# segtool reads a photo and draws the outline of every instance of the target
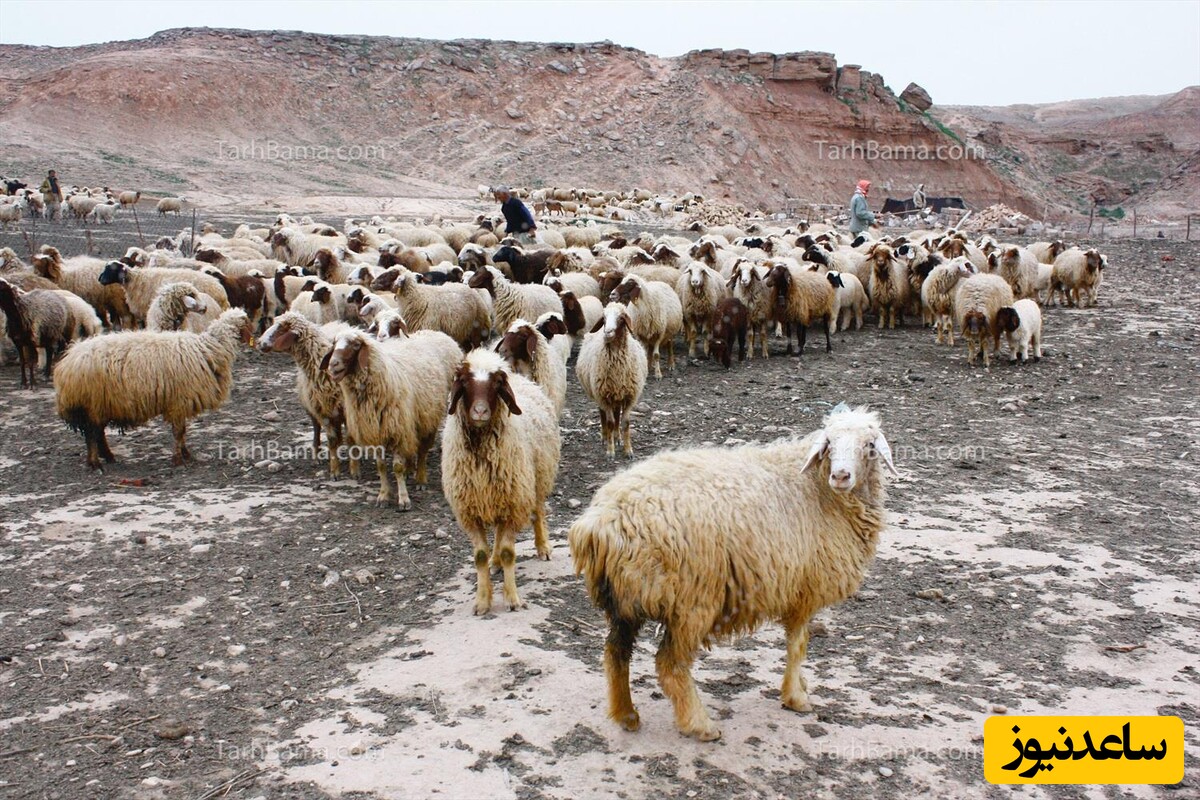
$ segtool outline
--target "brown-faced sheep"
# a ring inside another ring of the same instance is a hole
[[[608,297],[610,302],[619,302],[627,306],[631,330],[647,349],[650,363],[656,378],[662,379],[660,352],[665,347],[667,352],[668,369],[675,370],[674,339],[683,326],[683,311],[681,302],[673,287],[662,282],[645,279],[637,275],[629,274],[624,277]]]
[[[903,325],[903,314],[909,303],[910,286],[905,264],[896,258],[891,248],[884,244],[876,244],[867,252],[867,262],[871,269],[869,281],[866,286],[867,294],[872,306],[879,316],[879,328],[895,328],[898,322]]]
[[[512,372],[528,378],[536,383],[552,402],[557,418],[561,417],[566,400],[566,363],[534,325],[528,321],[518,318],[501,337],[495,351],[508,362]]]
[[[710,324],[711,335],[707,347],[713,358],[727,369],[731,367],[732,353],[735,337],[738,345],[738,361],[744,361],[746,353],[746,340],[749,316],[748,310],[741,300],[733,297],[726,297],[719,302],[713,312]]]
[[[997,323],[997,315],[1000,308],[1013,305],[1014,300],[1011,288],[1005,280],[997,275],[987,274],[977,274],[959,282],[955,295],[954,305],[955,321],[967,341],[968,363],[974,365],[978,349],[982,354],[985,367],[990,366],[990,358],[987,344],[991,342],[993,352],[999,349],[1000,328]]]
[[[787,341],[786,353],[790,355],[793,351],[791,336],[794,331],[798,342],[798,352],[802,356],[806,343],[808,325],[818,322],[822,323],[826,341],[826,352],[831,352],[832,348],[830,336],[833,320],[834,289],[823,275],[796,266],[780,263],[771,266],[765,282],[772,293],[775,320],[785,326]]]
[[[1102,272],[1107,260],[1094,248],[1084,251],[1076,246],[1060,254],[1054,262],[1051,280],[1051,297],[1060,297],[1070,306],[1094,305],[1096,301],[1095,290],[1102,277]]]
[[[448,414],[442,436],[442,489],[458,523],[471,539],[478,578],[474,614],[488,614],[492,605],[491,565],[503,568],[505,601],[511,611],[522,607],[515,580],[515,542],[517,533],[532,522],[538,557],[549,560],[551,550],[545,520],[545,502],[556,480],[561,446],[560,432],[551,402],[533,382],[509,371],[505,362],[495,353],[477,349],[468,354],[453,377]],[[495,530],[494,546],[489,557],[488,530]]]
[[[773,318],[773,297],[770,288],[766,286],[765,281],[768,271],[765,267],[743,260],[736,264],[727,284],[733,296],[743,302],[747,309],[750,334],[750,346],[749,355],[753,359],[756,347],[760,348],[763,359],[768,357],[768,324]]]
[[[467,285],[472,289],[485,289],[493,299],[494,328],[498,331],[506,331],[516,319],[535,319],[548,311],[553,311],[561,314],[563,310],[561,300],[553,289],[541,284],[520,284],[509,280],[495,267],[485,266],[472,276]]]
[[[493,326],[490,310],[480,295],[464,284],[448,283],[438,286],[426,285],[419,282],[413,273],[402,270],[393,283],[398,308],[411,331],[425,330],[442,331],[465,349],[476,347],[485,339]]]
[[[20,361],[22,386],[32,389],[36,387],[37,349],[42,348],[45,354],[44,376],[48,380],[55,360],[71,340],[76,326],[76,321],[67,304],[55,289],[37,289],[27,292],[0,277],[0,315],[4,318],[7,335],[17,349]]]

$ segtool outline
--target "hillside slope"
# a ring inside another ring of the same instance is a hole
[[[461,197],[479,183],[616,187],[642,185],[657,191],[699,191],[776,208],[789,196],[815,202],[844,202],[857,178],[871,177],[884,194],[906,195],[921,181],[932,191],[1027,207],[1037,204],[981,161],[831,159],[831,148],[852,143],[935,148],[957,143],[926,115],[899,102],[880,77],[821,53],[753,54],[743,51],[701,51],[668,60],[609,44],[552,45],[475,41],[452,42],[280,32],[187,29],[162,32],[144,40],[68,48],[0,46],[0,136],[5,145],[5,173],[34,176],[53,164],[68,182],[140,187],[144,190],[250,201],[281,194]]]

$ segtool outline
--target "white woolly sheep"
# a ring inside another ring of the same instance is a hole
[[[944,335],[948,335],[950,347],[954,345],[954,303],[959,282],[975,273],[974,266],[966,257],[962,256],[933,268],[923,283],[921,289],[921,301],[923,310],[927,314],[937,333],[936,343],[941,344]]]
[[[808,325],[821,321],[826,340],[826,352],[832,352],[830,333],[833,325],[834,289],[824,276],[798,266],[769,262],[771,266],[765,282],[772,294],[772,304],[775,320],[786,325],[787,346],[785,352],[789,355],[793,352],[791,336],[794,331],[798,341],[798,352],[802,356],[805,349]]]
[[[1060,296],[1066,304],[1071,306],[1096,305],[1095,290],[1102,277],[1102,270],[1106,264],[1106,259],[1095,248],[1084,251],[1076,246],[1059,254],[1054,263],[1051,282],[1051,296]]]
[[[1042,316],[1037,304],[1033,299],[1018,299],[1012,306],[999,309],[997,316],[997,322],[999,329],[1005,332],[1010,354],[1010,362],[1028,362],[1032,351],[1032,361],[1041,360]]]
[[[467,285],[472,289],[486,289],[493,298],[494,328],[499,331],[505,331],[517,319],[535,319],[548,311],[563,312],[561,300],[551,288],[541,284],[519,284],[509,280],[495,267],[485,266],[474,274]]]
[[[479,294],[467,286],[459,283],[448,283],[438,286],[425,285],[418,282],[414,273],[403,269],[393,284],[398,308],[411,331],[431,330],[444,332],[465,349],[476,347],[485,339],[492,327],[491,312]]]
[[[320,365],[340,387],[348,435],[356,445],[385,448],[392,455],[398,507],[404,512],[412,508],[405,479],[414,464],[417,486],[426,484],[426,458],[445,416],[445,404],[462,352],[452,338],[435,331],[422,331],[413,335],[380,342],[357,330],[340,334]],[[393,496],[385,457],[376,460],[380,484],[376,505],[387,505]]]
[[[623,303],[627,308],[630,321],[629,326],[631,331],[647,349],[650,363],[656,378],[662,379],[660,352],[665,347],[667,352],[668,368],[673,371],[675,366],[674,339],[683,326],[683,308],[673,286],[631,274],[625,276],[609,296],[609,301]]]
[[[690,667],[698,648],[709,643],[749,633],[767,620],[779,620],[787,635],[787,657],[781,692],[783,706],[799,712],[811,711],[807,684],[800,671],[808,643],[808,621],[821,609],[849,597],[858,589],[885,524],[884,468],[896,473],[877,415],[861,408],[830,413],[822,428],[801,439],[785,439],[767,445],[668,451],[632,467],[608,480],[567,534],[577,573],[582,573],[593,601],[606,612],[610,627],[605,653],[609,716],[629,731],[637,731],[641,721],[632,701],[628,670],[637,634],[645,621],[657,621],[666,628],[656,658],[660,687],[673,704],[679,732],[707,741],[721,737],[699,700]]]
[[[991,366],[987,344],[991,340],[993,352],[999,349],[1000,330],[997,324],[997,315],[1000,308],[1012,305],[1014,301],[1011,286],[1000,276],[985,273],[974,275],[959,282],[955,295],[954,307],[955,321],[967,343],[969,365],[975,363],[977,349],[982,352],[985,367]]]
[[[488,614],[492,605],[491,565],[501,566],[504,576],[503,592],[510,611],[522,607],[515,580],[515,542],[517,533],[532,522],[537,556],[549,560],[551,550],[545,519],[545,503],[557,476],[561,445],[560,433],[551,402],[532,381],[508,371],[506,363],[497,354],[484,350],[473,350],[460,365],[453,381],[448,415],[442,435],[442,488],[459,524],[470,538],[478,577],[474,614]],[[494,547],[489,558],[488,531],[495,529]]]
[[[567,384],[566,363],[552,347],[540,331],[528,321],[518,318],[501,337],[495,349],[508,363],[512,371],[534,381],[545,393],[554,407],[556,418],[561,418],[566,399]]]
[[[695,261],[683,269],[675,287],[682,308],[684,333],[688,346],[688,358],[694,358],[696,339],[700,338],[704,355],[708,357],[709,351],[708,335],[713,314],[717,306],[726,295],[725,280],[719,272],[699,261]]]
[[[826,278],[835,291],[833,311],[833,333],[839,330],[850,330],[852,321],[854,329],[861,329],[863,325],[863,315],[868,305],[867,295],[859,279],[852,273],[843,273],[832,270],[826,273]],[[842,321],[843,312],[846,320]]]
[[[622,440],[623,451],[628,458],[633,454],[630,425],[632,410],[639,400],[644,389],[648,370],[645,348],[631,336],[631,318],[624,304],[613,302],[604,309],[604,316],[583,339],[576,363],[576,374],[585,393],[599,407],[602,438],[610,458],[615,456],[618,437]]]
[[[33,265],[36,272],[61,288],[72,292],[90,303],[106,327],[132,327],[133,319],[126,298],[124,289],[119,285],[106,286],[99,283],[99,278],[105,267],[105,261],[85,256],[72,258],[64,262],[58,249],[44,244],[33,258]]]
[[[159,288],[166,283],[177,282],[190,283],[200,291],[214,298],[222,310],[229,308],[227,295],[219,281],[213,277],[192,269],[133,268],[120,261],[109,261],[98,279],[101,285],[121,284],[124,288],[128,305],[131,313],[136,320],[144,323],[151,304]]]
[[[207,304],[202,298],[202,294],[190,283],[174,282],[161,285],[146,315],[146,331],[177,331],[184,330],[188,314],[206,314]]]
[[[1068,249],[1062,240],[1056,240],[1052,242],[1042,241],[1030,244],[1027,248],[1040,263],[1053,264],[1059,255]]]
[[[1012,289],[1015,298],[1037,298],[1038,261],[1031,251],[1015,245],[1008,245],[996,251],[997,266],[995,272],[1006,280]]]
[[[240,342],[249,343],[251,332],[245,312],[237,309],[227,311],[203,334],[180,332],[123,332],[90,338],[71,347],[59,363],[54,377],[58,415],[73,429],[83,433],[87,446],[87,464],[94,469],[101,469],[100,458],[111,464],[115,460],[106,440],[105,427],[112,422],[122,430],[141,425],[159,415],[172,426],[174,439],[173,465],[178,466],[191,458],[185,439],[187,421],[205,411],[219,409],[228,399],[232,383],[232,367]]]
[[[330,476],[340,476],[343,445],[347,443],[345,435],[345,419],[340,388],[321,367],[322,358],[332,349],[335,337],[348,330],[341,322],[319,327],[298,314],[289,312],[282,315],[265,331],[258,344],[261,352],[286,352],[291,354],[297,367],[296,388],[299,399],[312,424],[314,452],[320,452],[322,428],[327,438]],[[349,466],[350,475],[356,479],[359,475],[359,460],[352,457]]]
[[[905,264],[896,258],[892,250],[887,244],[874,244],[867,254],[867,261],[870,265],[871,271],[869,281],[866,287],[871,304],[879,316],[879,328],[895,328],[898,321],[903,325],[903,314],[909,303],[910,285]]]
[[[163,216],[169,213],[173,213],[177,216],[181,214],[183,202],[181,198],[173,197],[175,198],[163,198],[158,201],[156,208],[158,215]]]

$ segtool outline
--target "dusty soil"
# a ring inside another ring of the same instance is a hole
[[[1146,241],[1106,243],[1112,265],[1097,309],[1046,311],[1046,358],[1036,365],[977,368],[919,328],[837,334],[831,356],[812,346],[801,361],[781,354],[724,369],[688,362],[648,389],[633,428],[637,457],[688,444],[760,441],[811,430],[835,402],[866,403],[879,410],[903,475],[891,488],[889,527],[860,593],[818,617],[828,630],[810,646],[807,672],[815,713],[800,716],[779,706],[783,638],[775,627],[701,655],[696,671],[704,701],[725,732],[718,744],[679,738],[653,672],[654,630],[645,631],[632,667],[643,731],[626,734],[605,718],[601,653],[605,624],[571,570],[563,531],[597,486],[625,464],[605,459],[594,414],[575,384],[570,388],[560,480],[549,504],[554,558],[537,562],[527,533],[518,550],[518,578],[528,609],[473,618],[470,549],[441,496],[435,452],[429,488],[414,490],[412,513],[371,507],[375,479],[330,481],[317,461],[274,458],[269,449],[305,443],[310,429],[294,397],[291,359],[246,352],[240,358],[232,401],[191,426],[192,467],[171,468],[169,432],[159,422],[111,440],[119,461],[102,474],[87,473],[82,440],[54,417],[52,390],[20,391],[15,363],[0,370],[0,798],[304,798],[999,797],[981,778],[982,721],[1001,705],[1010,713],[1175,714],[1188,725],[1187,777],[1180,787],[1049,788],[1026,791],[1027,797],[1179,797],[1196,794],[1200,606],[1195,538],[1200,491],[1200,423],[1196,311],[1200,301],[1196,245]]]

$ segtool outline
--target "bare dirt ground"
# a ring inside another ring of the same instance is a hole
[[[518,550],[518,578],[528,609],[473,618],[470,549],[441,496],[438,454],[409,514],[370,506],[376,482],[330,481],[319,462],[274,458],[270,449],[305,443],[310,429],[294,397],[292,360],[246,351],[238,361],[232,401],[190,427],[194,466],[171,468],[169,433],[159,422],[111,440],[119,462],[102,474],[87,473],[82,440],[55,418],[51,388],[21,392],[14,362],[0,369],[0,798],[454,798],[1001,797],[1011,793],[982,781],[980,736],[984,719],[1003,706],[1011,714],[1172,714],[1187,724],[1186,780],[1177,787],[1049,787],[1024,790],[1029,798],[1196,797],[1200,714],[1200,560],[1195,547],[1200,497],[1200,421],[1196,311],[1200,304],[1199,247],[1179,242],[1105,242],[1111,263],[1098,308],[1046,310],[1046,358],[1036,365],[976,367],[917,327],[838,333],[831,356],[812,346],[801,361],[775,353],[725,371],[708,363],[688,364],[649,386],[633,425],[636,456],[690,444],[754,442],[812,430],[835,402],[866,403],[880,411],[903,476],[891,489],[889,529],[859,594],[818,617],[828,631],[810,646],[807,672],[815,713],[800,716],[781,707],[782,637],[774,627],[702,655],[695,670],[703,698],[725,735],[708,745],[678,737],[653,672],[654,630],[645,631],[632,667],[643,731],[627,734],[605,718],[601,652],[606,626],[571,569],[563,531],[598,486],[623,465],[605,459],[594,413],[574,382],[570,388],[559,483],[549,503],[554,558],[537,562],[527,533]]]

